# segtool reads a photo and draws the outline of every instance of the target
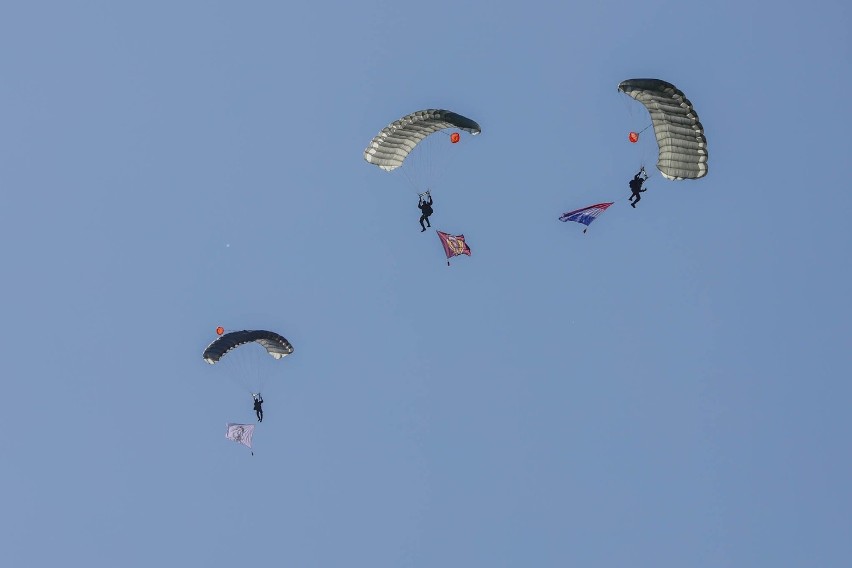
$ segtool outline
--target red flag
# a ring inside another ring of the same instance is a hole
[[[451,235],[440,231],[436,231],[440,239],[448,259],[454,256],[465,254],[465,255],[471,256],[471,251],[468,245],[466,244],[464,235]]]

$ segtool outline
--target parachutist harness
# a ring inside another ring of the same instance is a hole
[[[643,183],[649,179],[649,176],[644,167],[645,166],[641,166],[639,171],[634,178],[634,179],[630,181],[629,185],[631,190],[634,194],[641,189]],[[642,181],[638,183],[637,187],[634,188],[634,184],[637,180],[635,178],[640,176],[641,173],[641,179]]]

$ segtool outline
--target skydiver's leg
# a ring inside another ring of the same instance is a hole
[[[425,215],[421,215],[419,222],[421,226],[421,232],[423,232],[427,229],[426,228],[424,225],[424,220],[428,220],[427,219]]]
[[[432,227],[431,226],[429,219],[429,216],[426,216],[426,223],[428,227]]]

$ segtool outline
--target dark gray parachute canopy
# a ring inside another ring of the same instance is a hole
[[[640,102],[647,108],[650,114],[659,148],[658,168],[664,177],[672,180],[697,179],[705,176],[708,171],[708,152],[704,129],[692,104],[680,90],[668,82],[656,79],[631,79],[619,83],[618,89]]]
[[[274,332],[261,330],[245,330],[226,333],[219,337],[206,348],[202,356],[209,364],[214,364],[229,351],[242,345],[253,342],[260,344],[274,359],[280,359],[294,352],[293,346],[282,336]]]
[[[386,171],[390,171],[399,167],[416,145],[428,136],[438,131],[449,128],[457,128],[475,135],[481,133],[481,128],[475,121],[448,110],[428,109],[415,112],[399,119],[384,128],[373,139],[364,152],[364,157],[366,161],[377,166]]]

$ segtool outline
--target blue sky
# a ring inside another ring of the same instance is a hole
[[[72,559],[87,566],[232,565],[415,567],[448,566],[845,566],[852,551],[848,400],[852,373],[849,180],[850,7],[845,3],[670,2],[520,3],[499,7],[491,2],[390,3],[154,2],[131,5],[108,2],[26,2],[1,9],[0,233],[4,246],[2,415],[11,432],[2,441],[0,549],[9,566],[54,566]],[[474,253],[447,266],[435,232],[420,233],[414,192],[403,174],[383,172],[363,161],[362,150],[381,127],[404,114],[425,108],[449,108],[481,123],[482,135],[442,149],[432,226],[466,236]],[[642,107],[615,90],[620,80],[650,76],[673,82],[692,100],[706,129],[710,175],[691,183],[652,178],[638,208],[629,208],[627,181],[654,146],[649,130],[635,147],[626,134],[648,123]],[[255,456],[223,438],[226,421],[252,421],[251,399],[200,358],[216,327],[278,330],[294,344],[294,355],[266,367],[266,418],[255,434]],[[602,201],[617,202],[588,230],[555,220],[562,212]]]

